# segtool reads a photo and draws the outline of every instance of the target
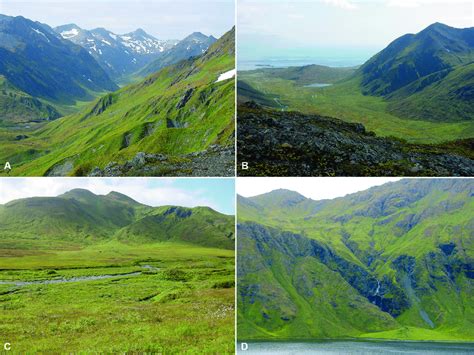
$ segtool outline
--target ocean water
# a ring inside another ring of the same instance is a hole
[[[367,355],[395,355],[399,354],[403,355],[436,354],[456,355],[461,354],[474,354],[474,343],[444,343],[436,342],[380,341],[323,341],[321,342],[248,342],[248,350],[243,350],[242,343],[237,344],[237,353],[243,355],[266,354],[286,354],[290,355],[303,354],[316,354]]]
[[[358,66],[364,63],[369,58],[342,58],[320,57],[309,57],[305,58],[290,59],[282,58],[265,58],[258,60],[253,60],[237,59],[237,67],[238,71],[253,70],[263,68],[284,68],[294,66],[302,66],[314,64],[335,67],[351,67]]]

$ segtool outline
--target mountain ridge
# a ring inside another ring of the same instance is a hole
[[[170,49],[180,41],[174,40],[160,40],[140,29],[124,34],[117,34],[101,27],[90,30],[85,30],[74,24],[61,25],[53,29],[64,38],[86,49],[97,61],[106,72],[114,79],[118,80],[138,70],[162,54]]]
[[[92,57],[83,48],[61,38],[47,25],[29,20],[23,17],[1,16],[0,21],[0,50],[2,54],[0,62],[0,74],[6,77],[9,82],[19,89],[32,96],[50,101],[54,103],[71,104],[76,100],[85,100],[93,97],[91,92],[111,91],[118,88]]]
[[[161,56],[154,60],[138,71],[137,76],[147,76],[158,71],[164,67],[171,65],[183,59],[189,59],[201,55],[207,51],[210,46],[218,40],[212,36],[207,36],[199,32],[194,32],[180,41],[172,48]]]
[[[97,195],[86,189],[73,189],[55,197],[33,197],[14,200],[0,206],[0,221],[2,225],[2,235],[0,239],[7,240],[14,239],[18,246],[45,240],[49,240],[52,248],[61,246],[63,241],[72,241],[82,247],[108,240],[117,240],[128,244],[165,242],[188,243],[208,247],[232,249],[234,241],[233,228],[234,216],[225,215],[208,207],[197,207],[165,206],[153,207],[142,204],[123,194],[113,191],[104,195]]]
[[[389,111],[409,118],[439,121],[462,120],[471,120],[474,115],[474,110],[469,103],[472,97],[472,87],[474,83],[474,33],[474,27],[459,29],[439,23],[434,23],[416,34],[407,34],[398,38],[392,42],[384,49],[371,58],[359,68],[355,75],[360,78],[360,87],[364,95],[384,96],[390,104]]]

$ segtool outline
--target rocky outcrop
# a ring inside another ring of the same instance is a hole
[[[447,147],[409,144],[400,140],[378,137],[371,132],[367,132],[363,125],[345,122],[337,119],[315,115],[307,115],[296,112],[281,112],[262,108],[257,104],[251,102],[238,106],[238,172],[240,176],[358,176],[472,176],[474,172],[474,160],[450,151]],[[241,162],[248,162],[249,169],[241,169]]]
[[[113,161],[107,164],[104,168],[96,167],[89,172],[89,176],[193,176],[234,176],[235,172],[235,157],[233,147],[225,147],[217,145],[211,145],[208,149],[201,151],[179,156],[170,157],[163,154],[153,154],[142,152],[137,153],[133,158],[121,164],[117,162]]]
[[[194,91],[194,89],[192,88],[190,88],[186,90],[184,94],[180,99],[176,106],[176,109],[180,109],[183,108],[190,99]]]
[[[115,102],[117,101],[118,95],[113,93],[110,93],[100,98],[94,106],[81,120],[85,120],[90,117],[96,116],[102,113],[108,108]]]
[[[191,216],[192,214],[192,210],[190,209],[175,206],[166,210],[163,214],[165,216],[173,214],[180,218],[186,218]]]

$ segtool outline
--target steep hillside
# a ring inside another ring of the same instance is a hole
[[[16,249],[30,248],[47,244],[50,249],[59,249],[67,243],[82,247],[101,242],[115,240],[128,244],[143,244],[161,242],[187,243],[202,246],[229,249],[234,248],[234,216],[223,215],[207,207],[186,208],[174,206],[152,207],[141,204],[122,194],[115,192],[104,195],[96,195],[87,190],[76,189],[56,197],[38,197],[16,200],[0,206],[0,221],[2,232],[0,238],[0,249],[14,245]]]
[[[362,86],[366,93],[377,95],[387,95],[425,76],[448,69],[460,64],[466,64],[474,60],[474,28],[459,29],[450,27],[440,23],[436,23],[429,26],[418,34],[407,34],[397,39],[363,65],[359,70],[363,75]]]
[[[198,245],[209,247],[217,247],[227,249],[234,249],[234,216],[220,215],[215,211],[207,207],[187,208],[181,207],[167,206],[137,221],[122,229],[118,234],[119,241],[128,242],[163,242],[167,241],[176,242],[187,242]]]
[[[244,339],[338,338],[345,337],[363,337],[420,340],[472,340],[474,319],[473,298],[474,240],[472,235],[474,204],[473,199],[474,183],[466,179],[457,180],[413,179],[391,183],[333,200],[315,201],[297,196],[290,192],[279,191],[247,199],[240,197],[238,204],[238,296],[239,338]]]
[[[435,73],[419,79],[388,96],[389,102],[388,110],[402,116],[415,119],[422,118],[431,118],[435,120],[447,120],[472,121],[474,114],[474,106],[472,103],[474,100],[474,61],[473,63],[457,66],[453,69]]]
[[[270,98],[262,92],[261,92],[245,81],[241,80],[237,80],[237,103],[240,105],[252,101],[262,106],[273,108],[278,106],[277,103]]]
[[[232,30],[217,41],[203,55],[167,67],[136,84],[125,87],[118,91],[104,96],[79,113],[56,120],[20,143],[9,140],[4,144],[4,157],[12,162],[16,168],[12,173],[20,175],[87,175],[93,172],[97,175],[165,175],[168,171],[163,163],[177,164],[189,162],[203,150],[219,156],[225,165],[227,161],[232,165],[233,157],[215,147],[233,147],[234,123],[234,79],[217,82],[219,75],[234,68],[234,31]],[[216,174],[211,169],[207,174]]]
[[[176,63],[182,60],[197,56],[199,56],[205,52],[217,39],[212,36],[207,36],[199,32],[195,32],[185,38],[176,44],[176,45],[165,52],[155,60],[139,71],[138,76],[146,76],[156,72],[162,68]]]
[[[5,77],[0,75],[0,126],[8,127],[11,126],[19,126],[31,124],[33,121],[38,122],[56,119],[60,117],[60,115],[54,107],[41,101],[14,87]]]
[[[363,65],[358,72],[361,77],[361,86],[363,94],[383,96],[393,102],[390,110],[405,117],[439,121],[460,120],[472,120],[474,113],[472,106],[472,88],[474,84],[473,66],[474,56],[474,28],[457,29],[436,22],[417,34],[408,34],[397,39]]]
[[[86,49],[97,61],[101,66],[112,78],[117,79],[134,72],[140,69],[151,61],[155,59],[161,54],[172,48],[179,41],[175,40],[160,40],[152,36],[141,29],[122,35],[116,34],[103,28],[97,28],[89,31],[81,28],[74,24],[62,25],[54,29],[64,38]]]
[[[0,15],[0,73],[13,85],[20,90],[36,98],[44,99],[56,104],[65,105],[73,105],[79,100],[85,101],[93,99],[93,93],[116,90],[117,87],[89,53],[84,49],[62,38],[49,26],[23,18]]]

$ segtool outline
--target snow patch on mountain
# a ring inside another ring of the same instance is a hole
[[[141,28],[129,33],[121,34],[114,33],[104,28],[98,28],[90,30],[85,30],[74,24],[62,25],[54,29],[61,37],[70,41],[82,47],[90,53],[106,72],[112,77],[118,77],[129,74],[161,57],[166,56],[168,52],[174,51],[170,56],[174,63],[174,56],[178,60],[192,56],[200,55],[206,51],[210,43],[208,37],[200,33],[196,32],[181,41],[175,40],[160,40],[147,33]],[[181,46],[177,45],[182,42]]]
[[[33,28],[31,29],[38,34],[42,35],[49,43],[50,41],[46,35],[44,33],[37,29]]]
[[[59,34],[65,39],[68,39],[76,36],[80,33],[79,32],[76,28],[74,28],[68,31],[64,31]]]
[[[219,82],[227,80],[232,78],[235,77],[236,73],[236,69],[233,69],[224,73],[220,74],[216,82],[216,83]]]

